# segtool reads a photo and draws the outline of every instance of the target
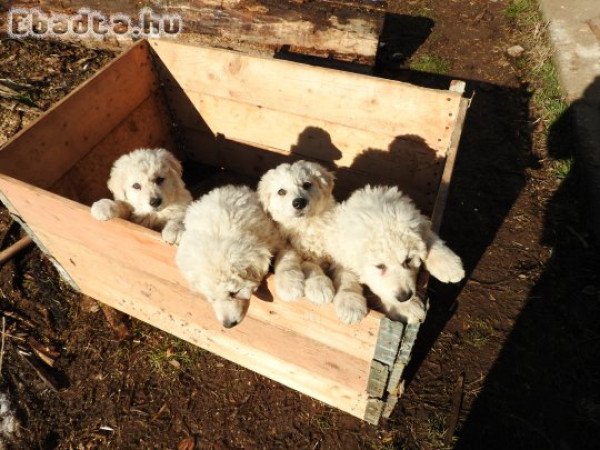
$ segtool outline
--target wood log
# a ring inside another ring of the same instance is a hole
[[[175,0],[151,7],[156,17],[163,15],[179,15],[182,25],[178,41],[244,51],[255,51],[272,53],[285,46],[296,52],[358,62],[370,65],[374,64],[380,35],[383,25],[385,3],[365,0],[322,0],[306,3],[302,0]],[[149,15],[141,16],[139,2],[128,0],[9,0],[6,8],[40,8],[46,13],[74,15],[81,8],[100,12],[105,16],[121,13],[131,17],[135,26],[147,25],[146,30],[160,22],[151,20]],[[124,33],[118,40],[131,42],[131,37]],[[100,40],[89,44],[102,44]],[[113,45],[118,46],[118,42],[114,40]]]

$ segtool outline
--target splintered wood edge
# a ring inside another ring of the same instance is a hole
[[[53,265],[56,269],[60,276],[71,288],[77,292],[81,292],[80,288],[68,273],[51,254],[32,230],[23,220],[6,196],[0,191],[0,200],[9,211],[12,219],[15,220],[33,241],[40,250]]]
[[[384,399],[387,394],[390,376],[399,351],[405,327],[403,323],[394,321],[384,317],[380,321],[379,331],[373,359],[371,364],[367,388],[367,392],[369,396],[365,412],[364,419],[371,424],[378,424],[384,405]]]
[[[384,317],[380,321],[380,325],[378,337],[373,359],[378,361],[391,367],[395,362],[400,346],[405,325],[400,322],[396,322]]]
[[[364,420],[373,425],[378,425],[384,408],[384,402],[379,399],[370,398],[367,400],[367,404],[365,413]]]
[[[384,396],[386,389],[390,372],[389,366],[376,360],[372,360],[367,388],[368,395],[372,398],[381,398]]]

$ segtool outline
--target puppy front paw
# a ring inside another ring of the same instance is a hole
[[[457,255],[453,255],[453,257],[447,259],[445,264],[439,266],[436,271],[433,275],[440,281],[446,283],[457,283],[463,279],[465,274],[461,259]]]
[[[97,220],[105,221],[114,218],[119,217],[119,208],[116,202],[112,200],[108,199],[102,199],[93,203],[91,209],[91,213],[93,217]]]
[[[319,305],[330,303],[334,299],[335,290],[332,281],[325,275],[320,275],[316,276],[310,277],[305,281],[304,294],[312,303]]]
[[[289,302],[296,301],[300,299],[304,296],[305,286],[304,274],[298,270],[286,270],[284,271],[276,272],[274,276],[275,288],[277,297],[284,301]]]
[[[335,296],[334,300],[335,310],[338,317],[341,321],[347,324],[352,324],[360,322],[367,314],[368,311],[366,299],[363,295],[352,291],[341,291]]]
[[[386,312],[387,317],[392,320],[399,321],[409,324],[414,324],[423,322],[425,320],[427,309],[424,303],[416,296],[409,300],[401,303],[397,302],[390,308]]]
[[[168,222],[164,227],[161,233],[161,237],[166,243],[173,244],[178,244],[184,231],[184,227],[183,223],[174,221],[172,222]]]

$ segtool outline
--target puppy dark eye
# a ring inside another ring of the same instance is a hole
[[[304,182],[302,186],[304,190],[310,190],[312,187],[312,183],[310,182]]]
[[[412,258],[406,258],[402,265],[405,269],[407,269],[411,267],[413,263],[413,262]]]
[[[377,267],[376,268],[382,271],[385,271],[387,268],[385,264],[379,264],[375,266]]]
[[[286,195],[287,191],[285,189],[281,189],[278,191],[278,195],[282,196]]]
[[[228,293],[231,298],[235,298],[239,293],[239,291],[229,291]]]
[[[158,177],[155,179],[155,183],[158,185],[160,185],[164,182],[165,178],[163,177]]]
[[[139,183],[135,183],[132,185],[132,189],[133,188],[137,190],[141,189],[141,185]]]

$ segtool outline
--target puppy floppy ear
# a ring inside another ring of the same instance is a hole
[[[283,164],[276,168],[268,170],[261,178],[258,184],[257,189],[257,193],[259,197],[260,202],[264,210],[268,212],[270,200],[273,180],[275,177],[276,170],[283,166]],[[288,166],[290,164],[285,164]]]
[[[425,239],[428,250],[427,256],[424,262],[427,269],[434,277],[441,281],[446,283],[450,282],[454,283],[458,282],[464,278],[465,272],[460,257],[454,253],[451,249],[447,247],[437,234],[432,231],[429,226],[427,226]]]
[[[314,163],[314,168],[315,174],[318,181],[325,190],[330,193],[333,191],[334,183],[335,179],[335,175],[324,167],[319,164]]]
[[[159,153],[161,157],[169,168],[169,169],[173,170],[178,177],[181,177],[183,173],[182,163],[170,152],[164,149],[159,149]]]
[[[115,200],[122,200],[126,201],[127,199],[125,183],[126,183],[125,174],[125,170],[121,165],[125,164],[125,160],[122,159],[128,156],[126,154],[115,162],[111,170],[107,185]]]
[[[244,261],[239,261],[240,266],[239,275],[242,278],[249,281],[260,283],[266,274],[268,272],[272,255],[267,249],[261,249],[249,253],[245,255]]]

